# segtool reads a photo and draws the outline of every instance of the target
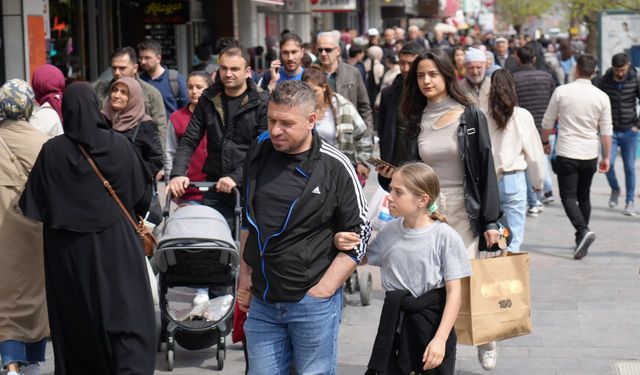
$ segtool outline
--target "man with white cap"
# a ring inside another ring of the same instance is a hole
[[[367,32],[367,34],[369,42],[368,47],[381,44],[380,43],[380,34],[377,28],[369,28]]]
[[[477,106],[483,113],[487,113],[488,109],[488,105],[490,88],[490,78],[485,77],[486,67],[486,56],[483,51],[475,48],[469,48],[465,54],[465,70],[466,74],[465,79],[459,82],[461,90],[471,102]]]
[[[496,65],[498,65],[513,72],[517,69],[517,62],[513,56],[513,55],[509,53],[508,40],[503,37],[499,37],[495,39],[494,52],[495,58],[494,60]]]

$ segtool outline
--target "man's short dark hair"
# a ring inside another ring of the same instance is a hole
[[[276,86],[271,93],[269,101],[275,104],[284,105],[291,107],[303,107],[311,113],[315,109],[316,103],[315,93],[307,84],[301,81],[292,80],[288,80],[276,85]]]
[[[353,58],[356,57],[359,53],[363,53],[364,51],[362,47],[358,45],[352,45],[349,50],[349,58]]]
[[[237,46],[235,47],[239,46],[239,43],[235,38],[231,37],[221,37],[217,40],[216,45],[216,52],[220,55],[221,51],[228,47]]]
[[[624,53],[618,53],[613,56],[612,59],[611,66],[615,68],[621,68],[623,67],[630,62],[630,60],[629,56]]]
[[[519,47],[517,50],[517,55],[519,59],[521,64],[524,65],[532,64],[536,55],[535,52],[534,48],[529,45],[524,45],[526,46]]]
[[[153,52],[153,53],[157,55],[161,55],[162,53],[162,48],[161,43],[157,41],[152,39],[145,39],[137,45],[137,47],[138,53],[144,50],[149,50]]]
[[[288,32],[290,33],[286,33],[281,36],[279,44],[280,48],[288,41],[292,41],[296,42],[299,48],[302,48],[303,41],[302,40],[297,34]]]
[[[219,57],[220,59],[223,55],[230,56],[239,56],[243,58],[245,60],[246,66],[249,66],[250,59],[249,55],[246,50],[239,46],[230,46],[225,48],[219,53]]]
[[[405,55],[411,55],[416,56],[424,52],[425,51],[425,47],[419,43],[415,42],[409,42],[402,47],[398,53],[400,55],[404,54]]]
[[[211,45],[205,43],[201,43],[195,47],[195,53],[199,60],[204,61],[208,60],[210,58],[213,51]]]
[[[593,55],[587,54],[583,54],[578,57],[576,66],[579,73],[581,77],[586,77],[584,78],[590,77],[594,74],[596,67],[597,63],[597,59]]]
[[[111,61],[112,59],[127,55],[129,58],[132,64],[138,64],[138,61],[136,52],[132,47],[126,46],[127,47],[122,47],[115,50],[111,55]]]

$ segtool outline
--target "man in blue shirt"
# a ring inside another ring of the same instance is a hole
[[[270,64],[270,70],[265,73],[260,83],[260,87],[264,90],[272,91],[277,84],[289,80],[300,80],[304,71],[302,64],[302,58],[305,52],[304,51],[302,39],[296,33],[286,33],[281,36],[279,47],[279,59],[273,60]]]
[[[167,118],[175,111],[185,106],[189,103],[185,78],[175,70],[167,68],[161,65],[162,49],[161,45],[158,41],[147,39],[137,45],[139,65],[142,71],[140,78],[157,88],[161,93],[165,107]]]

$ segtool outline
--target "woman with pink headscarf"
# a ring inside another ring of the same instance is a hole
[[[37,68],[32,75],[31,85],[34,91],[36,100],[39,106],[35,108],[29,122],[34,127],[38,130],[52,137],[63,134],[61,107],[63,92],[65,88],[65,79],[61,71],[56,67],[48,63]]]

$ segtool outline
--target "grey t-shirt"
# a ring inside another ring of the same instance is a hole
[[[381,267],[381,279],[383,288],[388,291],[397,290],[409,290],[415,298],[434,289],[443,287],[446,281],[463,278],[471,275],[471,268],[462,238],[449,225],[437,221],[428,227],[415,229],[407,228],[403,225],[403,218],[399,218],[385,225],[369,245],[367,252],[368,264]]]

